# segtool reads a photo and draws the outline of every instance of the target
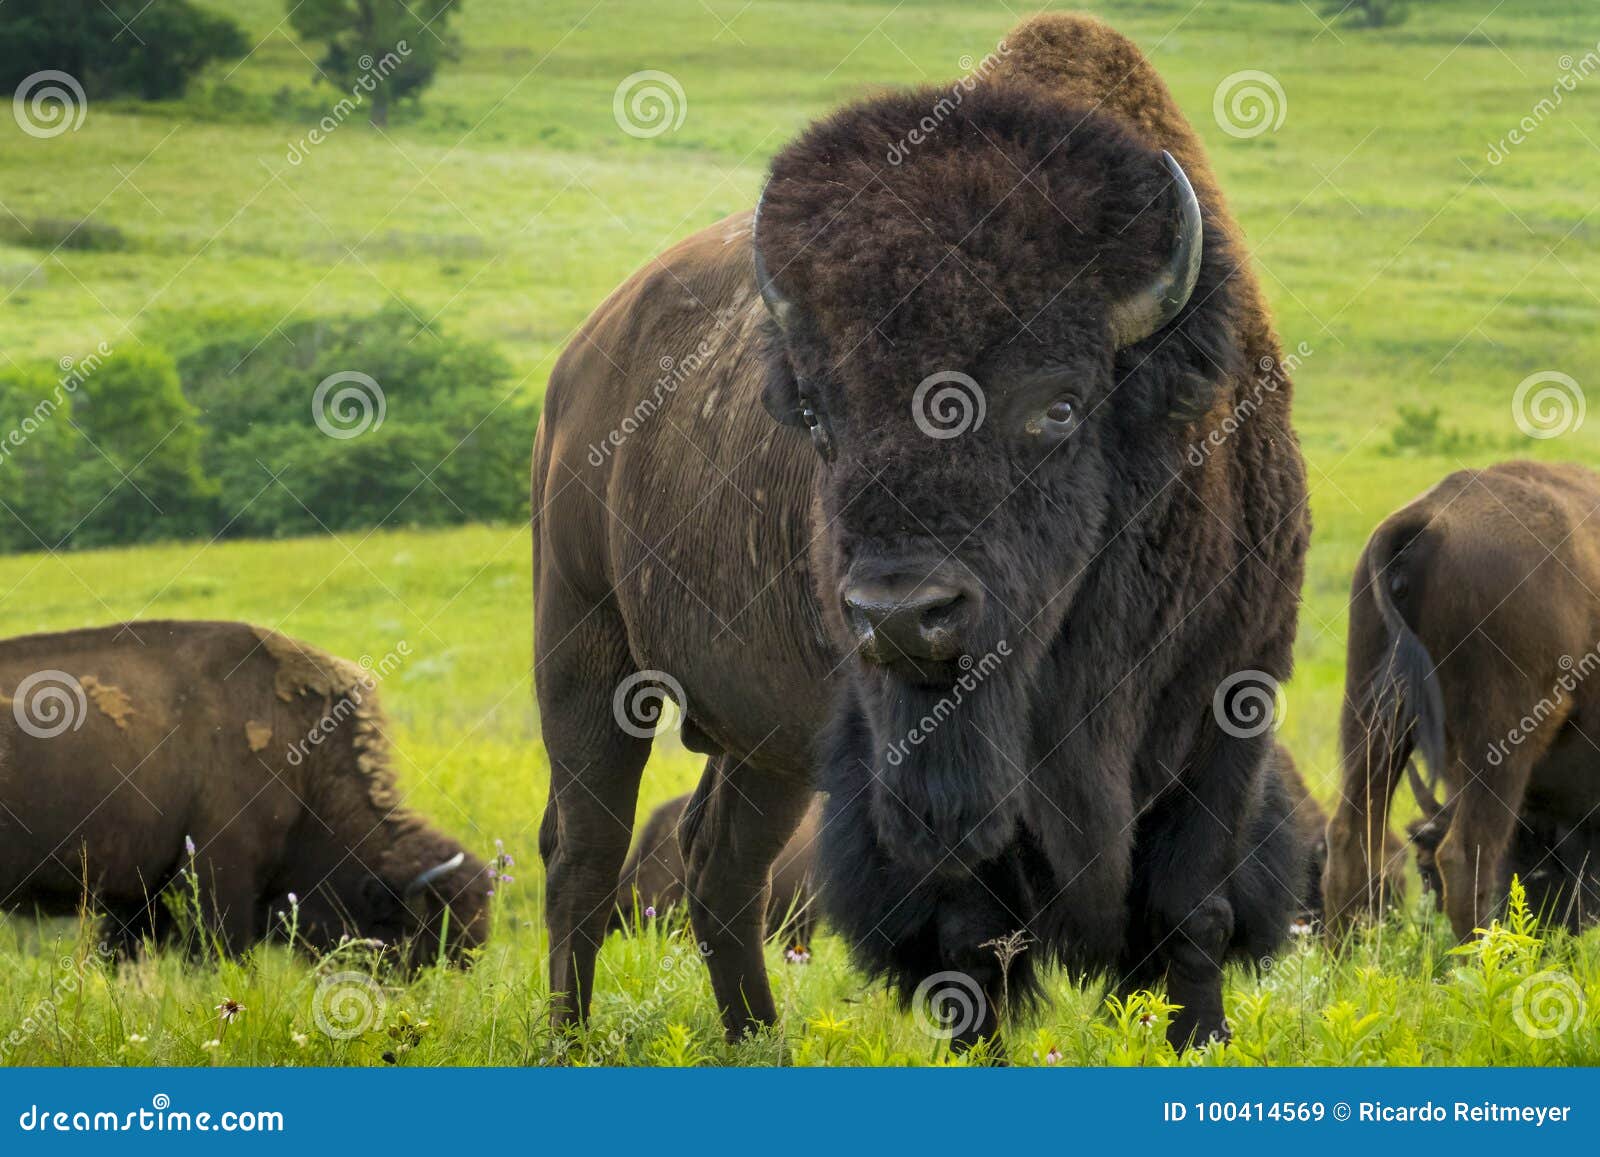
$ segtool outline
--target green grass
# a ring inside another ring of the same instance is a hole
[[[621,278],[667,244],[751,202],[767,157],[812,116],[877,86],[940,81],[990,50],[1015,19],[1001,4],[667,2],[649,5],[467,0],[459,23],[466,51],[416,111],[399,113],[385,134],[351,120],[294,166],[285,152],[337,98],[280,30],[275,0],[237,4],[261,45],[242,66],[171,105],[95,104],[80,131],[49,140],[0,133],[0,357],[51,360],[133,340],[169,315],[229,305],[279,316],[369,310],[397,296],[456,331],[494,341],[518,369],[518,390],[536,400],[565,337]],[[1535,370],[1564,370],[1593,393],[1597,354],[1599,76],[1587,79],[1499,166],[1484,156],[1597,40],[1579,5],[1546,0],[1421,2],[1398,30],[1324,29],[1304,5],[1263,0],[1149,0],[1092,6],[1144,45],[1201,131],[1248,237],[1287,348],[1310,347],[1297,376],[1296,421],[1310,466],[1316,530],[1284,737],[1323,796],[1330,796],[1350,568],[1374,524],[1451,469],[1518,455],[1600,462],[1600,417],[1562,438],[1532,441],[1510,419],[1514,387]],[[531,697],[528,539],[522,528],[449,531],[0,559],[8,632],[63,628],[135,615],[243,618],[273,625],[340,653],[381,655],[404,638],[416,656],[385,684],[410,802],[482,851],[500,837],[519,859],[519,881],[503,893],[494,942],[472,973],[436,972],[389,992],[385,1027],[408,1013],[406,1064],[539,1062],[553,1050],[541,1026],[544,944],[534,837],[547,775]],[[1204,1061],[1537,1063],[1600,1061],[1592,1006],[1583,1030],[1542,1041],[1512,1027],[1514,982],[1546,968],[1565,972],[1600,1006],[1600,946],[1595,935],[1513,955],[1491,984],[1412,908],[1339,960],[1302,945],[1262,976],[1231,974],[1228,999],[1239,1040]],[[175,954],[88,973],[63,993],[62,954],[93,952],[87,929],[18,916],[0,923],[0,1028],[21,1024],[56,993],[55,1008],[6,1060],[27,1063],[374,1063],[397,1042],[385,1033],[335,1044],[311,1026],[312,968],[275,947],[238,964],[195,965]],[[807,967],[772,961],[786,1035],[725,1051],[699,964],[678,973],[667,927],[606,945],[591,1060],[932,1061],[936,1044],[849,969],[838,941],[824,936]],[[1057,976],[1046,1008],[1021,1016],[1012,1036],[1018,1061],[1057,1046],[1068,1064],[1143,1060],[1151,1032],[1105,1015],[1096,986]],[[689,98],[683,128],[647,141],[625,135],[612,120],[612,93],[624,76],[649,67],[672,72]],[[1248,68],[1271,72],[1288,96],[1278,131],[1240,140],[1217,128],[1211,100],[1222,77]],[[667,742],[646,771],[643,807],[688,788],[696,760]],[[1389,450],[1405,407],[1440,410],[1446,436],[1399,455]],[[97,243],[59,247],[63,223],[88,218]],[[221,1034],[214,1007],[231,996],[248,1009]]]

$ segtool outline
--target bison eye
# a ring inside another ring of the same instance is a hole
[[[1073,433],[1081,422],[1078,404],[1074,398],[1060,398],[1053,402],[1040,417],[1029,423],[1030,432],[1043,435],[1052,439],[1064,438]]]
[[[801,420],[808,429],[817,429],[820,421],[815,407],[807,400],[802,399],[800,411]]]

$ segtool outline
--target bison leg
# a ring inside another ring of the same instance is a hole
[[[772,865],[794,833],[812,800],[811,784],[744,766],[723,755],[711,759],[680,826],[692,925],[709,968],[714,993],[730,1044],[752,1029],[775,1023],[776,1010],[766,972],[763,950]]]
[[[628,851],[641,776],[652,744],[628,716],[629,730],[613,711],[614,695],[634,670],[622,617],[610,605],[587,606],[566,595],[557,579],[541,583],[537,611],[535,680],[550,771],[549,795],[538,838],[546,873],[546,920],[549,937],[551,1024],[558,1032],[587,1020],[596,960],[617,895],[619,873]]]
[[[1390,837],[1389,817],[1392,800],[1413,749],[1410,730],[1391,721],[1374,719],[1347,706],[1342,735],[1343,767],[1339,797],[1327,830],[1327,858],[1323,879],[1324,920],[1330,936],[1338,937],[1359,917],[1379,914],[1400,890],[1406,846]]]
[[[1517,828],[1525,791],[1538,754],[1527,748],[1514,752],[1491,774],[1476,772],[1455,792],[1449,828],[1437,851],[1436,863],[1442,887],[1444,910],[1457,937],[1465,940],[1494,916],[1508,884],[1507,855]],[[1488,746],[1463,746],[1462,751],[1488,751]]]

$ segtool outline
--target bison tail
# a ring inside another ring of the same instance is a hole
[[[1392,726],[1396,741],[1408,734],[1428,767],[1427,788],[1436,784],[1445,765],[1445,711],[1434,660],[1400,605],[1420,586],[1413,572],[1417,565],[1414,548],[1426,529],[1424,525],[1399,525],[1378,531],[1369,553],[1370,588],[1385,627],[1388,643],[1386,660],[1371,688],[1371,719]],[[1423,792],[1421,778],[1409,769],[1413,789],[1425,807],[1433,799],[1431,790]]]

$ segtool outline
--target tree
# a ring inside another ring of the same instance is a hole
[[[300,38],[325,44],[319,65],[324,80],[351,93],[358,103],[368,102],[370,123],[380,127],[386,125],[391,102],[416,96],[431,83],[441,62],[458,58],[458,40],[447,26],[457,7],[457,0],[285,0],[289,22]]]
[[[242,27],[228,17],[199,8],[189,0],[163,0],[149,5],[142,0],[8,0],[0,6],[0,89],[15,90],[26,78],[44,70],[57,70],[73,76],[89,99],[129,95],[149,100],[181,97],[190,79],[214,60],[238,59],[251,47]]]

